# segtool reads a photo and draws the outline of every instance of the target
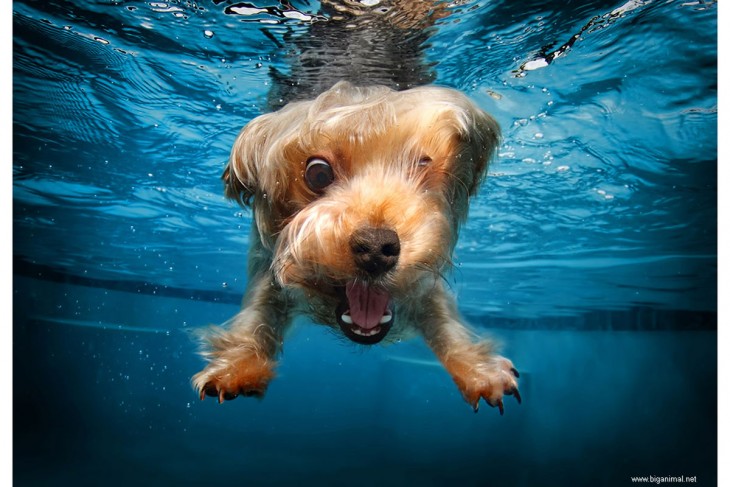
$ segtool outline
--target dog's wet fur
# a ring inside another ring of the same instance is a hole
[[[273,98],[287,102],[281,108],[253,119],[238,135],[223,175],[226,196],[252,208],[254,219],[249,256],[248,285],[241,311],[224,326],[201,330],[206,367],[192,378],[202,400],[208,394],[222,402],[239,396],[263,396],[271,379],[287,328],[296,314],[305,313],[363,347],[419,334],[449,372],[468,403],[477,411],[481,399],[503,411],[503,396],[512,394],[520,401],[516,370],[511,361],[496,354],[490,342],[478,339],[460,317],[454,297],[444,288],[443,275],[448,271],[459,230],[499,142],[500,128],[494,119],[457,90],[424,84],[431,79],[420,60],[425,28],[447,13],[439,4],[424,10],[424,2],[390,2],[390,10],[347,15],[345,9],[337,13],[344,18],[312,27],[311,49],[300,57],[295,71],[304,74],[299,83],[279,78]],[[346,57],[349,47],[386,31],[380,68],[368,77],[366,51],[356,55],[357,63]],[[338,29],[348,33],[338,45],[313,54]],[[388,75],[389,56],[395,56],[392,43],[408,53]],[[317,28],[330,34],[317,36]],[[331,86],[332,76],[341,78]],[[333,10],[334,2],[323,2]]]

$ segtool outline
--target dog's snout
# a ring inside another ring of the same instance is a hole
[[[400,241],[396,232],[386,228],[365,227],[355,231],[350,238],[350,245],[356,266],[373,276],[375,276],[385,273],[394,267],[397,263],[400,252]]]

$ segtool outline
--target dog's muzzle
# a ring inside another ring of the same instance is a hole
[[[363,274],[364,278],[352,280],[346,284],[343,300],[336,310],[337,322],[347,337],[360,344],[374,344],[379,342],[387,335],[394,321],[394,314],[390,294],[383,288],[370,284],[370,280],[381,276],[396,266],[400,252],[400,241],[396,232],[386,228],[363,227],[352,234],[349,242],[354,262],[357,267]]]

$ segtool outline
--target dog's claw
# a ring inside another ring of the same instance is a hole
[[[504,413],[504,408],[503,401],[501,398],[497,401],[497,405],[499,409],[500,415],[503,415]]]
[[[474,413],[478,413],[479,409],[479,400],[472,405]]]
[[[522,400],[521,401],[521,396],[518,389],[514,389],[513,393],[515,397],[516,401],[517,399],[518,404],[521,404]]]
[[[516,378],[519,378],[520,376],[520,375],[517,369],[513,367],[512,366],[511,371]]]
[[[235,355],[222,365],[218,363],[209,364],[205,369],[193,378],[194,385],[203,384],[200,391],[201,400],[208,396],[214,398],[221,404],[226,401],[231,401],[242,395],[247,396],[263,397],[269,382],[274,376],[273,366],[274,362],[264,356],[250,355],[239,356]]]

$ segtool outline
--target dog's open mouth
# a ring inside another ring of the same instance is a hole
[[[338,324],[347,337],[360,344],[374,344],[380,342],[387,334],[391,328],[394,321],[394,314],[391,304],[391,297],[387,291],[370,285],[366,282],[358,281],[351,281],[346,284],[343,300],[336,310]]]

